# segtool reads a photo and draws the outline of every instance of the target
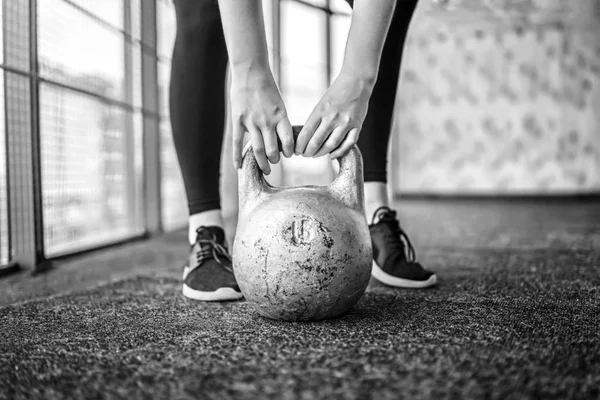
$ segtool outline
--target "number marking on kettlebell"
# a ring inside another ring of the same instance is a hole
[[[333,240],[331,236],[331,231],[324,226],[321,222],[310,216],[302,215],[293,219],[287,229],[286,228],[285,236],[289,242],[296,246],[309,245],[318,239],[322,240],[322,244],[329,249],[333,246]]]
[[[309,244],[315,239],[318,234],[317,230],[318,228],[316,222],[310,219],[305,218],[301,218],[292,222],[292,240],[294,244]]]

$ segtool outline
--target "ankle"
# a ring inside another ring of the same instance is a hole
[[[221,214],[221,210],[217,209],[218,210],[210,210],[203,212],[191,215],[189,219],[188,239],[190,244],[192,244],[196,241],[197,229],[202,226],[216,226],[220,227],[224,229],[224,224],[223,219]]]
[[[383,182],[365,182],[365,215],[369,224],[370,224],[377,209],[384,206],[389,207],[389,202],[388,195],[387,184]]]

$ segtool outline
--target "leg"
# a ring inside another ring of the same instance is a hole
[[[358,144],[363,156],[365,169],[365,205],[367,219],[371,219],[375,211],[382,206],[389,206],[387,183],[387,155],[395,104],[396,92],[399,76],[404,43],[411,19],[417,4],[417,0],[398,0],[387,38],[383,49],[378,76],[369,104],[369,110],[365,119]]]
[[[395,101],[404,43],[410,22],[418,0],[398,0],[388,35],[384,47],[377,80],[369,104],[369,108],[358,143],[363,155],[365,170],[365,207],[368,220],[371,220],[370,230],[372,241],[374,258],[372,276],[376,279],[391,286],[411,288],[425,288],[436,284],[437,278],[435,274],[424,269],[415,259],[415,252],[406,232],[402,229],[394,211],[389,208],[389,194],[387,188],[387,155],[394,112]]]
[[[195,242],[196,230],[201,225],[223,226],[220,210],[219,185],[220,160],[225,118],[225,90],[227,59],[226,47],[222,29],[217,0],[175,0],[177,24],[177,34],[173,52],[170,91],[170,110],[173,138],[181,169],[189,207],[189,243]]]
[[[211,301],[240,299],[242,295],[233,275],[230,256],[225,241],[219,194],[220,161],[225,119],[225,91],[227,55],[217,0],[175,0],[177,24],[177,33],[172,60],[170,95],[170,109],[173,137],[184,181],[189,208],[189,240],[192,245],[188,261],[183,274],[183,295],[196,300]]]

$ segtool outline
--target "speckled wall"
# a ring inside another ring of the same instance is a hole
[[[423,0],[416,14],[406,46],[395,126],[396,138],[392,172],[394,186],[402,192],[453,193],[485,193],[600,192],[600,0]]]

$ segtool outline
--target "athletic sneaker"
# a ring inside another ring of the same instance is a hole
[[[394,211],[384,206],[376,210],[369,228],[371,234],[373,249],[373,257],[372,276],[379,281],[390,286],[409,288],[425,288],[435,285],[437,281],[436,275],[432,272],[425,270],[420,263],[416,262],[415,251],[406,233],[401,227]]]
[[[223,229],[217,226],[204,226],[197,229],[197,235],[195,244],[191,246],[188,264],[184,269],[183,278],[183,295],[191,299],[203,301],[216,301],[237,300],[243,298],[234,276],[231,259],[225,240],[225,235]]]

